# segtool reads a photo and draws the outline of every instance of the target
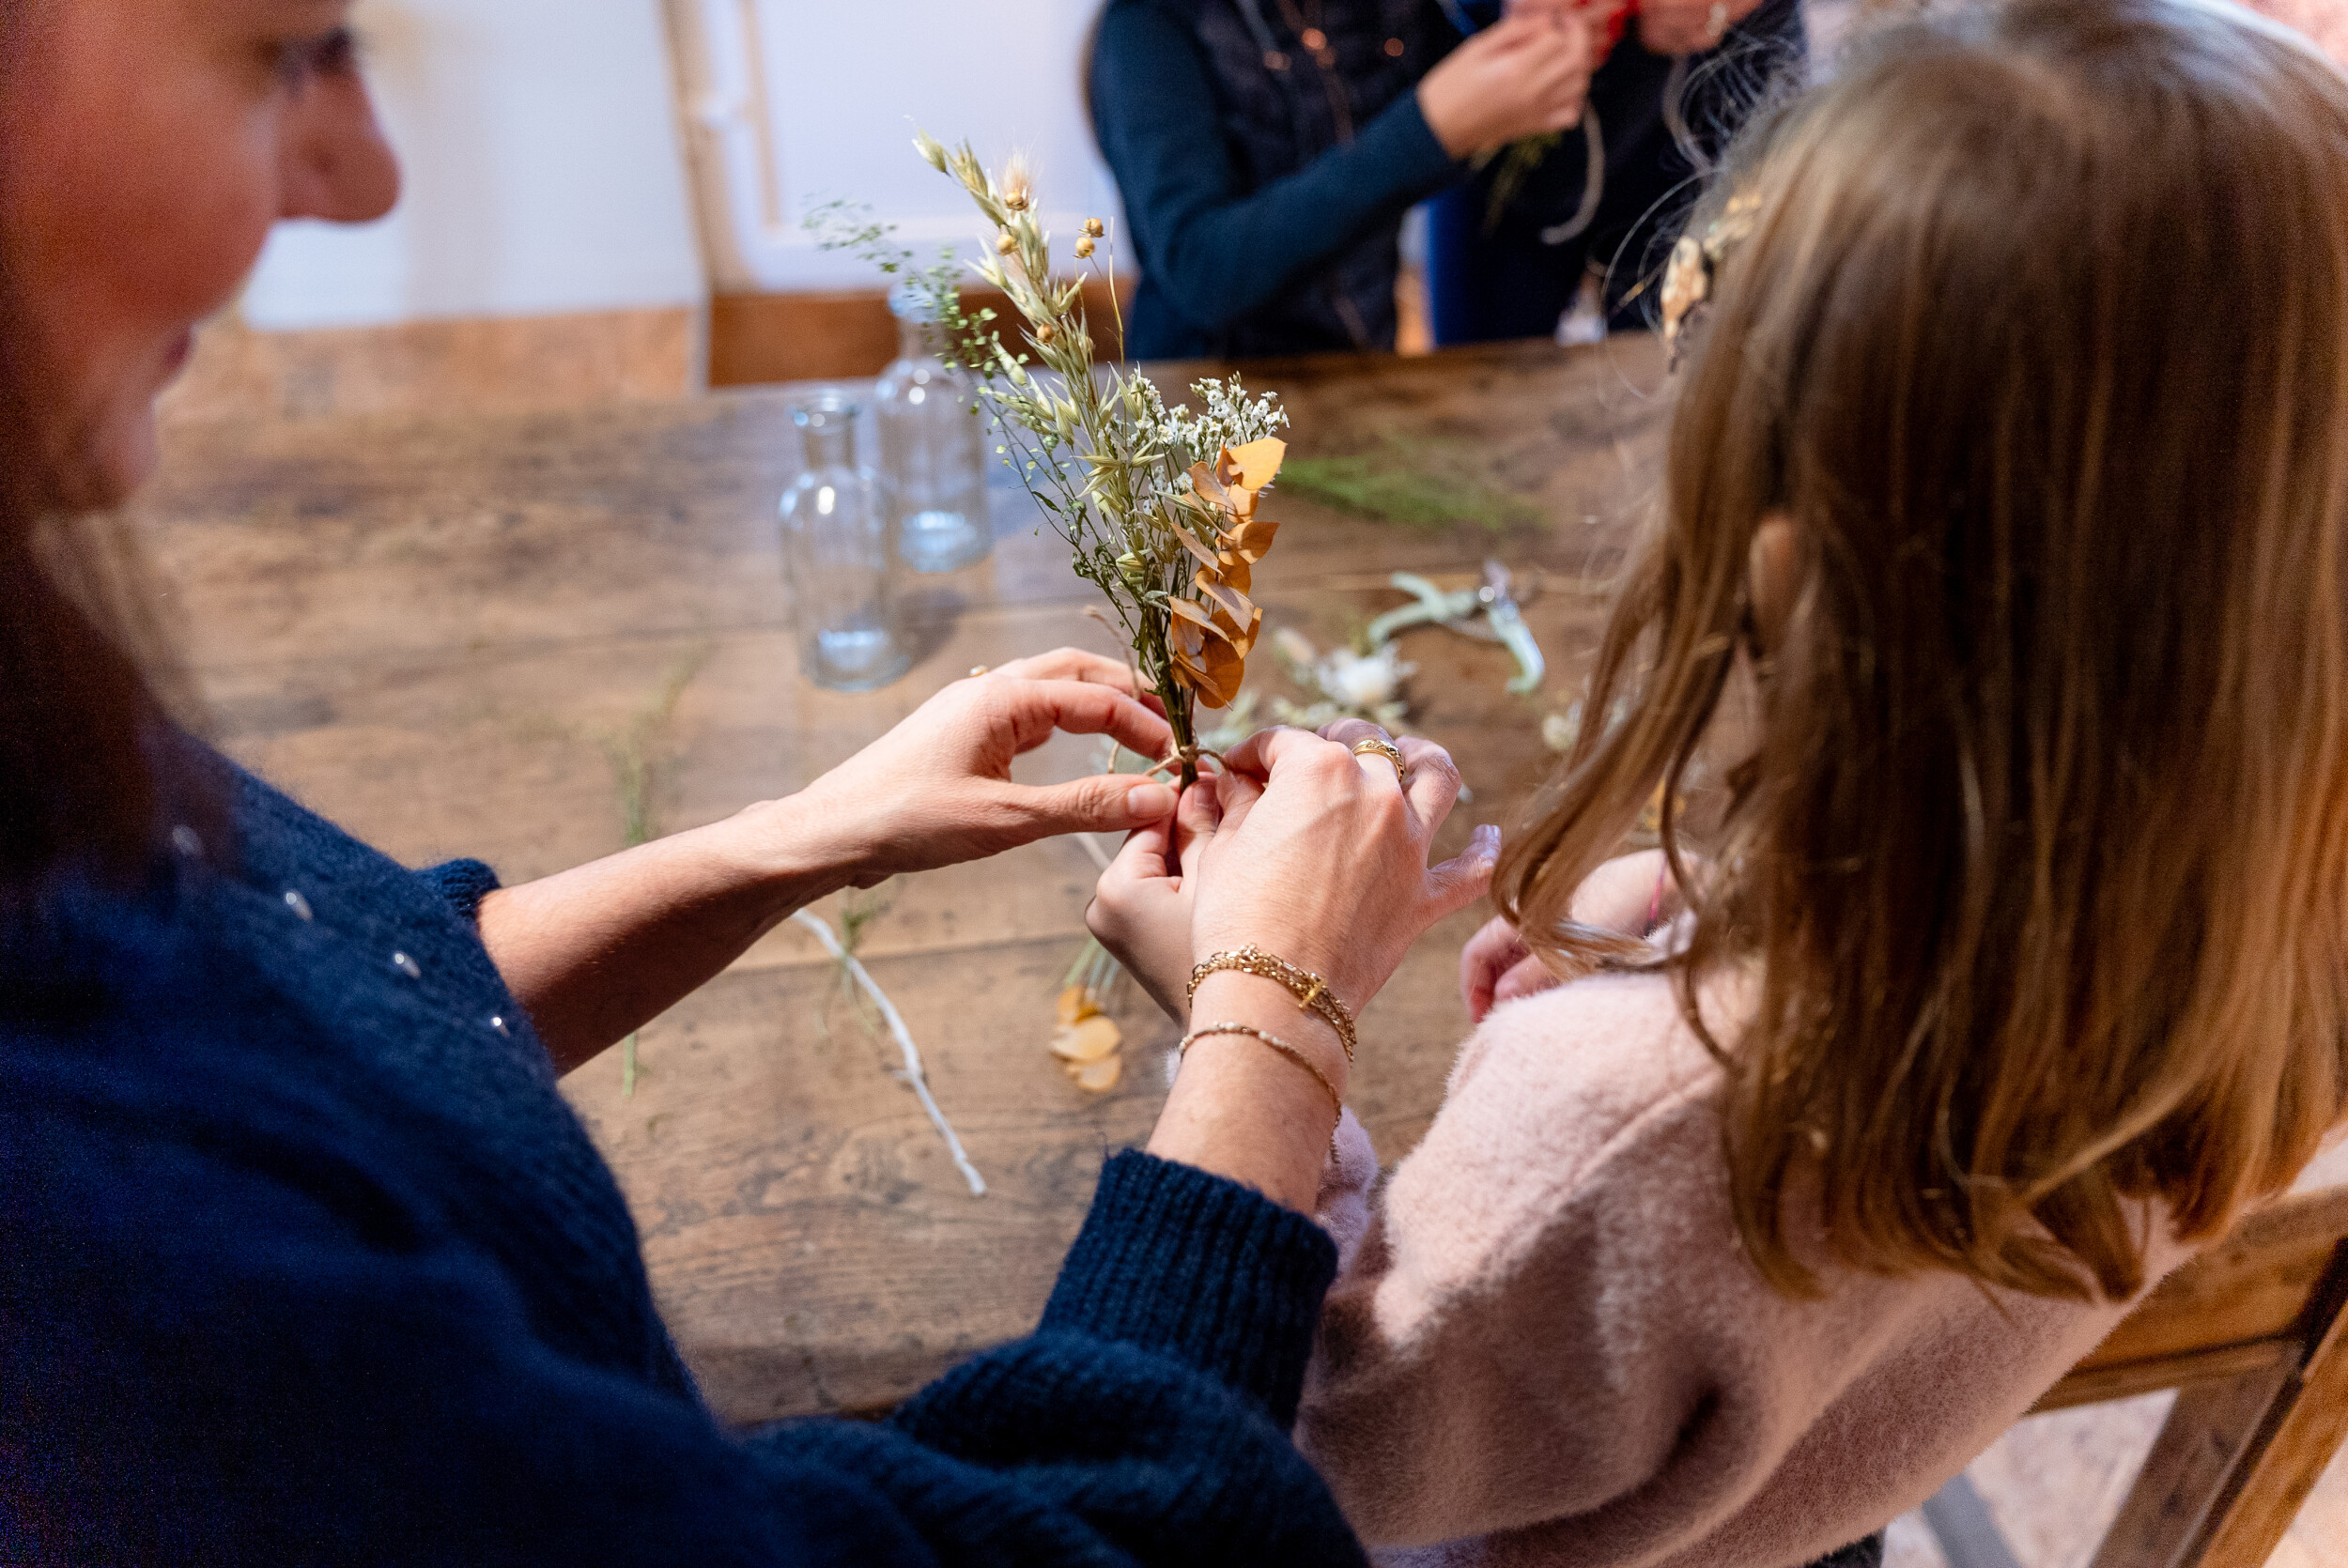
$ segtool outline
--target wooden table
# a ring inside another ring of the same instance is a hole
[[[396,417],[173,427],[162,478],[137,514],[183,624],[178,630],[227,748],[308,802],[408,862],[477,853],[518,882],[618,849],[630,792],[672,830],[799,788],[969,668],[1069,642],[1116,649],[1081,610],[1093,597],[1015,490],[998,493],[995,558],[955,576],[919,580],[915,671],[877,695],[824,694],[797,676],[781,588],[775,503],[797,463],[783,395],[770,392],[552,415]],[[1069,1084],[1045,1049],[1055,992],[1079,944],[1094,863],[1067,840],[897,884],[861,950],[927,1053],[932,1085],[992,1189],[974,1200],[813,940],[788,926],[641,1035],[633,1096],[613,1053],[574,1073],[565,1087],[630,1194],[664,1312],[717,1409],[734,1421],[888,1406],[958,1358],[1030,1327],[1107,1152],[1143,1138],[1164,1093],[1159,1059],[1175,1032],[1141,999],[1128,1000],[1124,1083],[1098,1099]],[[1415,728],[1452,747],[1475,795],[1444,836],[1450,853],[1477,822],[1506,821],[1549,766],[1538,722],[1571,700],[1597,635],[1602,584],[1657,484],[1662,371],[1650,343],[1566,352],[1540,345],[1411,360],[1295,361],[1250,377],[1290,399],[1300,453],[1357,452],[1396,434],[1470,445],[1498,484],[1536,500],[1549,521],[1508,533],[1413,531],[1283,500],[1281,542],[1256,581],[1269,621],[1332,645],[1398,602],[1389,572],[1473,575],[1488,554],[1543,578],[1524,608],[1552,662],[1543,693],[1510,696],[1506,653],[1437,629],[1410,634]],[[1456,995],[1456,951],[1481,912],[1432,931],[1365,1019],[1354,1101],[1388,1160],[1408,1150],[1431,1118],[1465,1018]],[[1031,759],[1028,777],[1073,777],[1093,766],[1094,746],[1064,741]],[[1253,679],[1280,689],[1268,656]]]

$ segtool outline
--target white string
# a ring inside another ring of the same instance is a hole
[[[1595,104],[1586,100],[1582,127],[1585,134],[1587,156],[1584,190],[1580,207],[1573,217],[1563,223],[1545,228],[1540,237],[1544,244],[1552,246],[1566,244],[1587,231],[1596,219],[1606,187],[1606,156],[1602,127]]]
[[[803,908],[794,913],[793,919],[813,932],[834,961],[840,962],[864,989],[882,1015],[902,1052],[904,1065],[901,1074],[913,1089],[944,1141],[958,1169],[966,1180],[974,1196],[985,1194],[986,1183],[970,1161],[957,1135],[936,1103],[927,1084],[919,1053],[897,1009],[857,958],[845,950],[825,919]]]

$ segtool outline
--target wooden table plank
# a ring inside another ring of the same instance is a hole
[[[329,419],[294,425],[179,425],[168,433],[165,474],[137,515],[188,625],[184,640],[228,749],[362,835],[409,862],[479,853],[518,881],[617,849],[623,821],[612,755],[679,672],[690,671],[667,725],[639,738],[655,769],[647,804],[673,830],[804,785],[968,669],[1065,642],[1115,649],[1080,609],[1093,599],[1015,490],[997,489],[994,560],[919,588],[917,669],[886,692],[842,698],[801,682],[788,634],[773,511],[796,461],[783,395],[769,392],[544,416]],[[838,999],[838,975],[806,934],[787,927],[641,1036],[635,1094],[607,1055],[565,1082],[634,1205],[664,1311],[718,1409],[736,1421],[888,1404],[958,1357],[1029,1327],[1107,1151],[1143,1137],[1161,1099],[1171,1025],[1129,993],[1125,1080],[1099,1099],[1071,1086],[1043,1050],[1052,995],[1077,945],[1094,863],[1064,841],[895,884],[862,951],[923,1045],[935,1090],[994,1190],[970,1198],[878,1041]],[[1538,345],[1407,361],[1340,359],[1259,367],[1248,378],[1289,398],[1301,452],[1365,451],[1397,433],[1471,448],[1495,482],[1537,500],[1550,522],[1504,533],[1414,530],[1346,518],[1290,497],[1279,546],[1257,578],[1269,621],[1332,645],[1400,599],[1387,573],[1474,574],[1489,553],[1541,578],[1525,610],[1552,664],[1542,694],[1512,697],[1506,653],[1437,630],[1410,636],[1415,729],[1453,747],[1476,795],[1444,835],[1455,850],[1476,822],[1506,821],[1552,763],[1537,730],[1577,688],[1599,627],[1600,595],[1655,485],[1661,370],[1651,344],[1568,352]],[[1354,1103],[1390,1160],[1424,1133],[1463,1027],[1455,956],[1480,913],[1429,933],[1366,1017]],[[1063,740],[1022,765],[1036,779],[1088,772],[1095,748]]]

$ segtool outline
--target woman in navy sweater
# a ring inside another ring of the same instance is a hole
[[[1323,1088],[1296,1063],[1233,1033],[1195,1049],[1148,1151],[1115,1158],[1035,1334],[952,1372],[880,1424],[808,1422],[739,1437],[712,1419],[659,1321],[621,1194],[555,1088],[556,1071],[655,1015],[813,896],[1079,827],[1166,829],[1172,792],[1122,779],[1025,790],[1008,764],[1058,726],[1159,750],[1167,732],[1109,662],[1063,652],[952,684],[881,742],[797,796],[547,881],[506,890],[478,863],[404,870],[166,723],[120,575],[83,530],[44,521],[121,501],[154,466],[153,400],[282,216],[363,221],[389,208],[398,182],[353,63],[345,0],[15,0],[0,13],[0,1561],[14,1563],[1360,1563],[1361,1552],[1286,1434],[1335,1249],[1306,1218],[1335,1119]],[[1481,891],[1490,854],[1429,870],[1426,843],[1449,803],[1448,769],[1428,764],[1405,802],[1387,762],[1290,731],[1225,790],[1257,875],[1198,917],[1322,974],[1356,1006],[1376,991],[1416,932]],[[1273,981],[1227,973],[1200,987],[1199,1006],[1280,1036],[1341,1091],[1348,1064],[1335,1036]],[[1336,865],[1300,853],[1305,822],[1355,848]]]

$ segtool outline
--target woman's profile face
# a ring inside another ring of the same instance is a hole
[[[187,361],[194,325],[230,300],[276,220],[301,216],[357,223],[383,215],[396,200],[399,174],[357,69],[347,27],[350,0],[8,0],[23,7],[0,74],[0,252],[23,348],[56,504],[79,510],[116,503],[139,485],[156,463],[152,401]]]

